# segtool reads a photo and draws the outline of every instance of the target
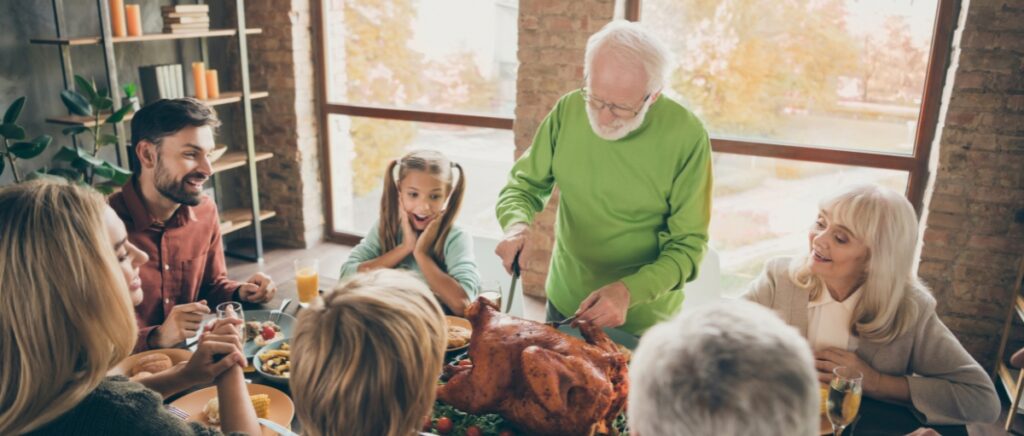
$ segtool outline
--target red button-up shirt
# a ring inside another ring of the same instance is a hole
[[[144,297],[142,303],[135,308],[140,330],[135,351],[143,351],[149,348],[148,339],[153,330],[164,322],[166,316],[175,305],[185,304],[205,299],[212,310],[219,303],[231,300],[241,283],[228,280],[217,208],[210,198],[204,197],[198,206],[181,205],[168,221],[162,224],[152,217],[146,208],[133,179],[109,199],[109,203],[125,223],[130,241],[149,256],[149,261],[140,267],[140,275]]]

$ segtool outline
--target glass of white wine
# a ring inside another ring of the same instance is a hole
[[[858,414],[862,396],[862,388],[863,374],[858,371],[841,365],[833,370],[833,378],[830,384],[826,404],[827,415],[831,423],[834,436],[841,436],[843,430],[854,421]]]

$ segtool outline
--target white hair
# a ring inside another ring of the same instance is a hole
[[[928,289],[914,273],[914,262],[918,239],[918,218],[912,206],[905,196],[890,189],[874,185],[865,184],[841,188],[821,201],[819,208],[829,213],[831,221],[848,228],[854,237],[866,245],[869,257],[866,268],[866,276],[860,290],[862,297],[853,311],[851,331],[863,339],[887,343],[904,333],[921,314],[922,310],[912,297],[916,293],[930,296]],[[805,256],[795,258],[790,267],[790,279],[811,294],[810,298],[815,299],[822,288],[822,281],[810,272],[810,251]]]
[[[655,93],[664,87],[672,64],[670,52],[658,38],[638,23],[622,20],[615,20],[610,22],[588,39],[585,55],[584,72],[585,76],[589,76],[594,58],[596,53],[603,50],[609,50],[609,54],[619,61],[626,64],[638,64],[642,66],[647,78],[647,93]]]
[[[768,435],[805,436],[816,435],[819,429],[820,395],[810,348],[794,327],[787,325],[771,311],[754,303],[738,300],[711,304],[679,315],[648,330],[641,340],[630,365],[631,388],[628,400],[628,415],[631,430],[642,436],[657,435]]]

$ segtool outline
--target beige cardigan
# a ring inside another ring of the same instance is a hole
[[[948,328],[940,321],[935,312],[935,300],[927,293],[914,288],[911,298],[918,305],[920,314],[913,327],[887,344],[860,339],[856,354],[877,371],[893,376],[905,376],[909,384],[911,401],[916,416],[927,424],[962,424],[978,422],[991,423],[999,418],[1001,403],[989,377],[981,367],[966,351]],[[791,258],[777,258],[768,261],[763,272],[744,294],[744,298],[773,309],[784,321],[800,330],[801,334],[807,338],[809,293],[795,285],[790,279],[788,270]]]

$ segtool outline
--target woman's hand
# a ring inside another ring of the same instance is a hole
[[[236,318],[216,320],[201,336],[196,351],[190,359],[181,369],[181,375],[193,385],[213,383],[226,371],[236,365],[244,368],[246,360],[243,353],[243,346],[238,332],[243,322]]]
[[[826,384],[830,383],[833,377],[833,370],[837,367],[844,366],[860,372],[863,376],[862,386],[864,393],[873,392],[877,388],[880,377],[880,373],[858,357],[855,353],[836,348],[829,348],[815,353],[815,366],[818,373],[819,381]]]

